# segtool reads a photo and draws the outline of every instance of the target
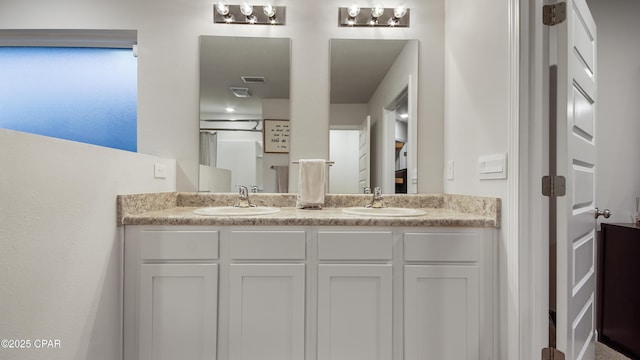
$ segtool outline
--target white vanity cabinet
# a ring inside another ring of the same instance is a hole
[[[448,228],[349,226],[184,226],[126,225],[125,230],[124,306],[124,360],[145,359],[212,359],[229,360],[280,359],[303,360],[380,359],[384,360],[467,359],[492,360],[497,354],[496,228]]]
[[[136,227],[127,227],[125,244],[124,321],[124,353],[126,359],[155,360],[192,359],[216,359],[217,350],[218,272],[219,265],[217,264],[219,235],[218,231],[184,230],[178,231]]]
[[[460,360],[493,359],[497,338],[495,316],[497,293],[495,282],[496,273],[495,254],[496,248],[490,232],[471,229],[449,229],[434,231],[407,231],[403,232],[404,288],[404,360],[435,359],[456,359]]]
[[[329,230],[318,230],[317,235],[318,274],[317,295],[318,318],[317,331],[317,360],[326,360],[350,359],[355,360],[378,359],[392,359],[393,301],[393,270],[392,259],[393,231]]]
[[[140,317],[139,360],[166,360],[186,358],[195,359],[215,359],[217,322],[217,283],[218,273],[216,264],[143,264],[140,269]]]
[[[305,339],[305,282],[306,232],[302,230],[234,230],[230,231],[229,247],[232,261],[229,266],[228,308],[229,318],[229,353],[227,359],[232,360],[272,359],[285,360],[304,359]]]

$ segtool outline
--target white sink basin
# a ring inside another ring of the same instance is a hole
[[[263,207],[259,206],[255,207],[249,207],[245,208],[229,206],[223,206],[219,207],[213,207],[201,208],[194,210],[194,213],[198,215],[211,216],[246,216],[263,215],[276,213],[281,211],[279,208],[271,207]]]
[[[355,215],[365,216],[398,217],[419,216],[427,214],[425,211],[419,209],[407,208],[401,208],[391,207],[377,208],[355,207],[350,208],[346,208],[342,209],[343,212],[348,214]]]

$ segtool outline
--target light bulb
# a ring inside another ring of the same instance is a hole
[[[263,11],[266,16],[271,19],[272,18],[274,18],[276,14],[276,7],[272,5],[267,5],[263,7]]]
[[[383,15],[384,12],[384,8],[380,5],[376,5],[375,7],[371,8],[371,16],[376,19]]]
[[[244,3],[240,6],[240,10],[242,14],[248,17],[252,15],[253,11],[253,6],[248,4],[249,3]]]
[[[401,6],[394,8],[394,17],[399,19],[406,15],[407,9],[406,7],[401,5]]]
[[[355,18],[360,12],[360,6],[359,8],[357,4],[353,4],[347,8],[347,12],[349,17],[351,18]]]
[[[216,10],[220,15],[225,16],[229,14],[229,6],[225,1],[221,1],[216,4]]]

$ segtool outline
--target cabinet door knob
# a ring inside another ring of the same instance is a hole
[[[612,214],[610,210],[609,209],[599,210],[600,209],[596,207],[595,210],[595,216],[596,220],[599,216],[604,216],[604,218],[609,218],[611,215]]]

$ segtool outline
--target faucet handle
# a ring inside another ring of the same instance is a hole
[[[383,200],[381,187],[377,186],[374,189],[374,193],[370,204],[369,204],[364,207],[371,208],[380,208],[384,207],[382,203],[382,199]]]
[[[247,208],[248,207],[253,207],[256,205],[251,204],[251,202],[249,198],[249,195],[247,186],[239,185],[238,184],[239,192],[238,199],[235,205],[235,207]]]
[[[239,193],[239,198],[243,200],[248,198],[248,190],[247,186],[242,185],[238,185]]]
[[[364,186],[363,193],[366,194],[371,194],[371,188],[367,186],[365,188]]]

